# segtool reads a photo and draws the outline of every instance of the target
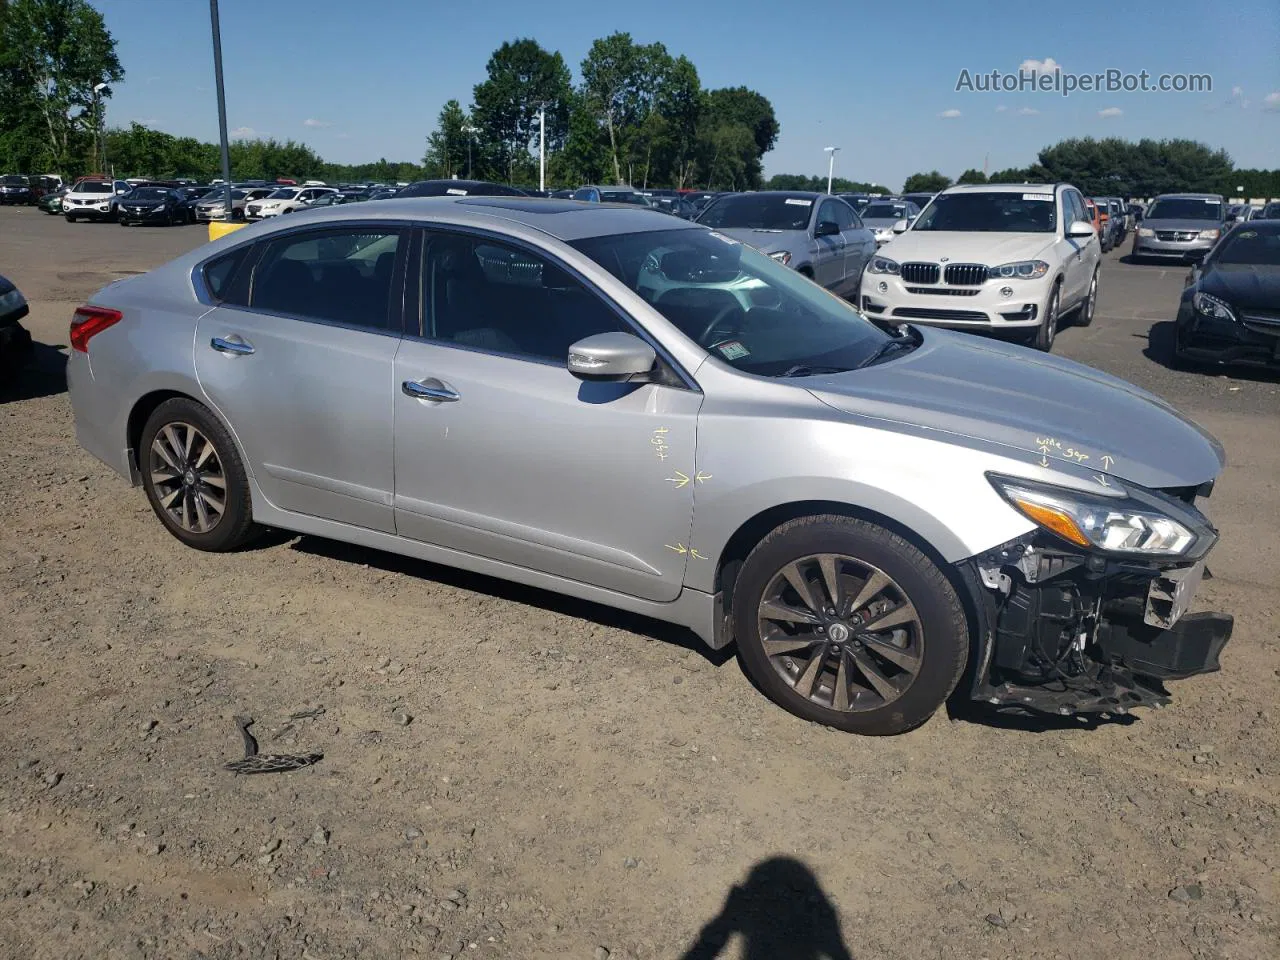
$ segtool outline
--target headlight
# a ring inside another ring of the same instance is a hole
[[[7,293],[0,295],[0,314],[11,312],[21,308],[26,302],[23,296],[16,288]]]
[[[1226,302],[1208,294],[1197,292],[1193,297],[1193,305],[1197,313],[1220,320],[1236,321],[1236,318],[1231,308]]]
[[[791,262],[792,256],[789,251],[776,251],[769,254],[770,258],[784,265],[788,265]]]
[[[874,257],[867,268],[868,272],[875,274],[883,274],[900,275],[900,264],[897,262],[885,257]]]
[[[1221,231],[1218,229],[1206,229],[1200,231],[1198,235],[1199,239],[1217,239],[1219,236]]]
[[[1149,228],[1144,227],[1140,227],[1137,232],[1138,236],[1145,237],[1155,237],[1155,231]]]
[[[1043,261],[1035,260],[1012,262],[989,268],[990,276],[1005,279],[1010,278],[1033,279],[1040,278],[1046,275],[1049,269],[1049,264]]]
[[[1014,508],[1041,527],[1078,547],[1114,553],[1158,557],[1178,557],[1186,555],[1200,537],[1189,526],[1161,511],[1152,497],[1152,503],[1140,502],[1132,496],[1103,497],[1061,488],[1035,485],[1009,478],[990,476],[991,482]],[[1212,539],[1212,532],[1205,523],[1202,532]]]

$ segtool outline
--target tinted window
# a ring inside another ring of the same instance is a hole
[[[1165,219],[1172,220],[1182,219],[1193,220],[1222,221],[1223,215],[1223,204],[1215,199],[1179,198],[1167,198],[1156,200],[1146,213],[1146,219],[1153,220]]]
[[[835,216],[835,220],[842,232],[856,228],[855,216],[851,208],[845,202],[832,202],[831,205],[834,210]]]
[[[168,190],[160,188],[135,188],[130,195],[130,199],[141,200],[165,200],[170,194]]]
[[[739,194],[720,198],[709,205],[699,219],[700,223],[714,228],[729,229],[740,228],[774,230],[807,230],[814,201],[813,197],[790,196],[775,194]]]
[[[916,221],[912,230],[921,231],[994,232],[1053,233],[1057,227],[1053,192],[1007,192],[968,192],[939,195]]]
[[[295,317],[317,319],[377,329],[389,329],[399,323],[389,319],[392,277],[400,233],[385,229],[346,229],[293,234],[270,242],[253,271],[250,306]]]
[[[428,235],[423,254],[421,286],[423,335],[429,338],[468,347],[560,364],[566,363],[569,347],[579,339],[598,333],[626,330],[626,325],[602,299],[561,268],[532,252],[490,240],[441,233]]]
[[[843,301],[748,245],[706,230],[679,229],[588,238],[571,243],[640,295],[689,338],[725,362],[747,372],[765,376],[800,376],[850,370],[869,360],[889,337]]]
[[[250,247],[246,244],[207,264],[203,272],[206,285],[213,298],[226,302],[237,302],[230,297],[232,281],[238,268]]]
[[[839,216],[837,208],[843,204],[833,201],[823,201],[820,206],[817,222],[829,221],[840,225]]]
[[[862,210],[862,217],[869,219],[904,219],[911,215],[905,205],[899,204],[871,203]]]
[[[1228,234],[1212,258],[1215,263],[1273,267],[1280,266],[1280,230],[1273,225],[1261,226],[1256,223],[1251,223],[1246,227],[1240,228]]]

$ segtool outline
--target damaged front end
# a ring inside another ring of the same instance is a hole
[[[1041,528],[958,565],[975,606],[979,641],[971,697],[1005,711],[1062,715],[1123,714],[1138,706],[1160,707],[1170,701],[1163,682],[1219,670],[1219,654],[1230,637],[1234,620],[1228,614],[1187,612],[1204,571],[1204,559],[1218,534],[1194,506],[1196,495],[1207,495],[1211,486],[1165,491],[1107,491],[1107,495],[1089,495],[993,476],[992,481],[1015,507],[1039,524]]]

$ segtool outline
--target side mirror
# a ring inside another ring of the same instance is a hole
[[[817,237],[832,236],[840,233],[839,225],[833,221],[820,221],[816,226],[814,235]]]
[[[1082,221],[1074,221],[1068,229],[1067,236],[1073,238],[1084,238],[1096,236],[1093,226],[1089,223]]]
[[[901,234],[905,232],[909,229],[910,224],[908,220],[902,219],[895,222],[892,229],[895,234]]]
[[[646,382],[656,363],[657,356],[652,346],[632,334],[621,332],[611,332],[589,336],[571,345],[568,352],[567,367],[572,376],[588,381]]]

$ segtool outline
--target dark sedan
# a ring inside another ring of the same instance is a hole
[[[138,187],[120,199],[117,207],[118,221],[122,226],[147,223],[169,225],[186,222],[185,197],[177,190],[159,187]]]
[[[0,274],[0,393],[7,385],[8,379],[23,365],[32,348],[31,335],[18,322],[29,313],[29,307],[24,297],[8,279]]]
[[[1204,362],[1221,362],[1280,367],[1280,220],[1258,220],[1247,222],[1224,236],[1189,275],[1176,320],[1175,360],[1187,365]]]
[[[35,202],[36,198],[29,181],[25,176],[13,175],[0,176],[0,205],[13,204],[27,205]]]

